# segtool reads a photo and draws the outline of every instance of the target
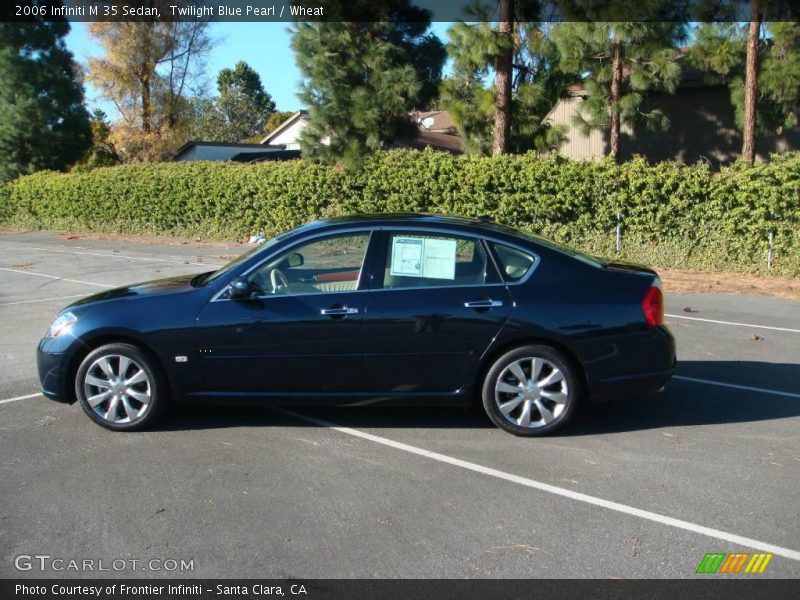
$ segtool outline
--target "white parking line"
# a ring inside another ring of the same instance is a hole
[[[698,378],[674,375],[673,379],[705,384],[742,390],[794,398],[800,398],[800,393],[795,393],[757,387],[741,385]]]
[[[41,393],[36,393],[32,394],[19,396],[6,399],[0,400],[0,404],[4,404],[33,398],[38,397],[44,395]]]
[[[42,299],[31,300],[12,302],[0,304],[0,307],[5,306],[19,305],[22,304],[44,302],[53,300],[57,300],[73,298],[85,296],[87,294],[75,294],[63,296],[46,298]]]
[[[64,278],[52,275],[14,269],[0,267],[0,271],[4,271],[22,274],[42,277],[57,280],[82,284],[106,288],[111,288],[116,286],[111,285],[66,278]]]
[[[666,317],[696,321],[744,327],[752,328],[756,328],[788,332],[796,333],[800,333],[800,329],[785,328],[779,327],[753,324],[718,320],[684,316],[683,315],[665,314]]]
[[[800,551],[775,545],[735,534],[652,512],[534,480],[417,447],[347,427],[343,427],[325,420],[283,409],[272,409],[278,412],[348,435],[366,440],[429,459],[527,487],[621,513],[739,545],[756,549],[794,560],[800,561]]]
[[[195,261],[194,262],[147,257],[137,257],[128,255],[124,255],[116,253],[81,252],[70,250],[60,250],[49,248],[27,246],[23,247],[27,249],[42,251],[80,255],[85,255],[109,258],[115,258],[132,260],[158,262],[178,264],[190,266],[214,266],[214,264]],[[220,262],[220,265],[225,264]]]

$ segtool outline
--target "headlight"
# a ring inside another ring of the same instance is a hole
[[[77,321],[77,317],[71,312],[67,312],[58,316],[51,325],[48,331],[47,337],[55,338],[69,332]]]

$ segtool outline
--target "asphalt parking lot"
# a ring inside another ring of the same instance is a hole
[[[288,412],[249,407],[185,407],[173,411],[156,430],[130,434],[111,433],[93,424],[76,405],[60,405],[38,395],[34,347],[58,310],[75,298],[118,285],[180,273],[205,271],[224,263],[225,248],[143,244],[32,233],[0,235],[0,577],[85,576],[319,578],[338,577],[691,577],[706,552],[774,552],[765,574],[736,577],[800,577],[800,303],[758,296],[670,294],[667,289],[667,320],[678,342],[679,374],[660,395],[588,408],[564,434],[542,439],[520,439],[501,432],[479,413],[447,409],[306,409]],[[66,559],[126,560],[123,570],[104,572],[17,571],[14,557],[37,554]],[[192,571],[139,570],[149,559],[192,561]]]

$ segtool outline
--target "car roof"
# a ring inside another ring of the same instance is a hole
[[[483,230],[487,233],[501,233],[507,235],[514,235],[518,233],[514,230],[494,223],[486,217],[469,217],[419,213],[363,213],[315,221],[299,228],[304,231],[320,229],[335,228],[352,225],[385,226],[445,226],[458,227],[473,230]]]

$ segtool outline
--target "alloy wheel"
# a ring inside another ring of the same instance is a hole
[[[526,357],[515,360],[505,367],[497,379],[495,387],[495,402],[499,411],[508,422],[519,427],[534,429],[540,428],[559,420],[566,410],[569,393],[567,379],[559,367],[549,360],[538,357]]]
[[[114,424],[130,423],[143,417],[147,412],[152,400],[152,388],[150,379],[143,366],[130,357],[118,354],[109,354],[98,357],[88,368],[83,381],[83,387],[86,400],[94,412],[104,421]]]

